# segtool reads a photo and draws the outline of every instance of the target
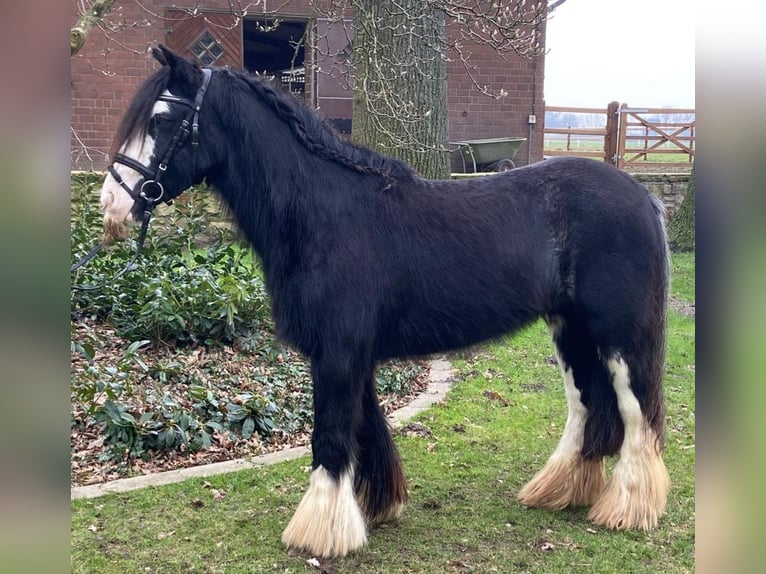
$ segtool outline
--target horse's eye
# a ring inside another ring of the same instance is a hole
[[[172,118],[166,115],[156,115],[151,118],[150,126],[155,127],[161,127],[169,125],[173,122]]]

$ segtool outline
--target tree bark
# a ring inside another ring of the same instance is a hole
[[[694,250],[696,245],[695,221],[696,207],[695,184],[695,171],[693,166],[686,194],[681,205],[668,225],[668,238],[671,250],[685,252]]]
[[[354,0],[354,36],[353,47],[354,87],[352,135],[353,142],[407,162],[425,178],[445,178],[449,177],[449,158],[447,148],[447,94],[445,44],[445,16],[443,11],[428,8],[428,3],[417,0]]]
[[[71,29],[70,36],[70,57],[74,56],[83,47],[87,35],[92,27],[96,25],[111,8],[117,0],[94,0],[89,9],[83,14],[80,17],[76,23]]]

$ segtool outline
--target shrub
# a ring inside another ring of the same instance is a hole
[[[132,340],[143,339],[175,343],[210,344],[226,343],[246,334],[257,324],[269,321],[268,303],[257,261],[249,247],[238,242],[229,229],[213,231],[213,241],[209,240],[210,230],[207,192],[194,189],[178,199],[178,205],[153,219],[142,255],[133,270],[113,280],[132,255],[136,245],[135,240],[124,241],[101,254],[78,271],[72,280],[79,284],[104,285],[95,291],[72,291],[71,307],[74,318],[86,316],[112,323],[118,334]],[[101,235],[101,215],[93,199],[99,180],[88,179],[73,184],[71,237],[73,258],[80,258]]]

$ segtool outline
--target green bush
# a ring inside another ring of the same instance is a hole
[[[249,247],[238,242],[231,230],[219,230],[210,245],[202,246],[203,232],[216,229],[209,224],[208,193],[202,189],[185,193],[163,216],[153,218],[142,255],[132,271],[113,279],[131,258],[136,246],[136,239],[121,242],[100,255],[76,272],[72,279],[75,284],[104,285],[100,289],[89,291],[72,290],[71,306],[73,318],[86,316],[111,323],[119,335],[133,340],[144,339],[174,343],[208,344],[227,343],[239,336],[246,336],[253,327],[269,319],[268,302],[258,264]],[[102,216],[94,199],[101,181],[84,178],[73,182],[71,245],[73,260],[77,260],[100,238],[102,231]]]

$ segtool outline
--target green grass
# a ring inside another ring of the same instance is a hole
[[[671,261],[671,296],[682,301],[691,303],[695,302],[695,252],[689,252],[687,253],[673,253]]]
[[[567,412],[558,368],[553,363],[549,335],[540,322],[511,338],[452,358],[457,383],[444,402],[417,417],[430,432],[430,437],[396,436],[408,476],[411,498],[400,520],[372,531],[367,549],[341,560],[321,561],[324,571],[341,573],[502,572],[688,572],[694,571],[694,400],[694,319],[671,311],[666,381],[668,437],[665,459],[673,482],[666,514],[653,532],[614,532],[588,523],[586,508],[554,512],[524,509],[514,497],[520,487],[542,466],[560,438]],[[307,486],[307,458],[263,469],[246,471],[174,485],[72,503],[72,571],[78,573],[173,572],[319,572],[301,555],[289,555],[280,545],[280,535]],[[674,265],[693,286],[693,262],[674,256]],[[676,275],[678,294],[694,295]]]
[[[640,165],[647,162],[668,163],[688,163],[691,170],[691,164],[688,160],[689,155],[682,153],[670,153],[662,150],[678,150],[679,148],[670,142],[648,152],[647,156],[638,158],[630,163]],[[573,137],[568,148],[573,152],[581,151],[594,152],[602,152],[604,148],[603,138],[597,138]],[[544,144],[544,151],[559,151],[568,149],[566,139],[545,139]],[[628,139],[628,150],[643,149],[644,143],[643,139]],[[634,157],[638,151],[625,151],[626,160]],[[654,144],[653,140],[649,142],[649,147]]]

